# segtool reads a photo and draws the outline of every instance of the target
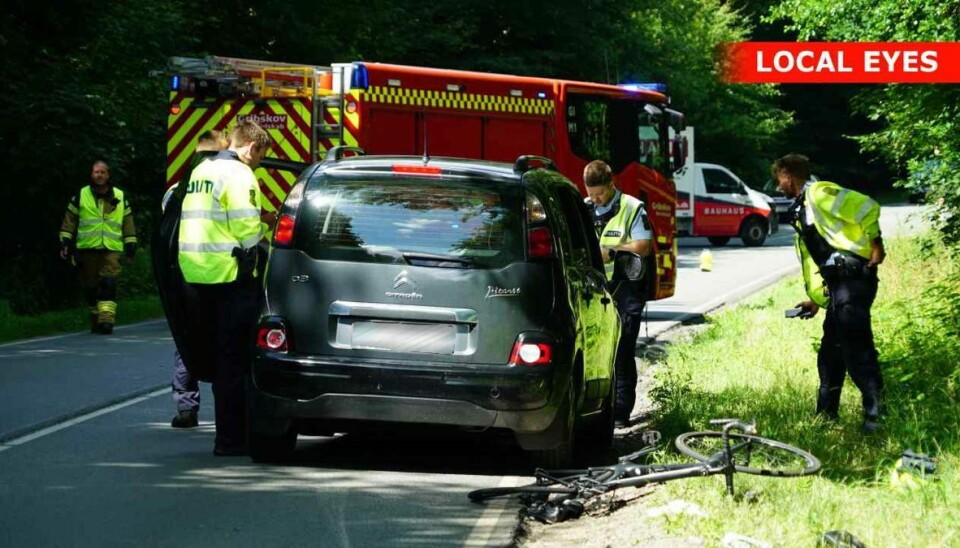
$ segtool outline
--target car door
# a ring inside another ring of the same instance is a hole
[[[700,200],[697,204],[697,216],[700,222],[697,233],[706,236],[716,235],[723,236],[729,236],[738,234],[740,224],[751,201],[741,183],[724,170],[713,167],[703,166],[701,170],[705,191],[705,199]]]
[[[579,193],[572,187],[562,187],[557,191],[569,237],[569,256],[566,261],[566,270],[571,290],[571,300],[576,303],[578,336],[584,356],[585,400],[589,406],[598,405],[609,389],[610,371],[619,334],[619,326],[613,302],[606,290],[599,245],[589,213]]]

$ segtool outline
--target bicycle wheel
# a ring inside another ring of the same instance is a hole
[[[767,476],[791,477],[809,475],[818,471],[821,466],[820,461],[810,453],[782,442],[753,435],[731,433],[727,435],[730,440],[735,469],[739,472]],[[679,452],[704,463],[723,450],[723,434],[719,432],[688,432],[677,437],[675,444]]]
[[[558,474],[558,477],[547,475],[540,476],[535,483],[520,486],[484,488],[468,492],[468,498],[474,502],[479,502],[494,498],[516,495],[542,495],[545,499],[551,495],[556,494],[574,495],[591,486],[600,484],[613,476],[615,472],[608,468],[603,467],[595,469],[550,471],[551,474]]]

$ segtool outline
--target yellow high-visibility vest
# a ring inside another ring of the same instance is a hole
[[[228,283],[237,280],[238,264],[233,254],[234,248],[249,249],[257,245],[263,235],[260,219],[261,205],[261,191],[252,170],[237,159],[218,157],[202,163],[192,172],[182,207],[179,235],[179,249],[178,260],[185,281],[189,283],[207,284]]]
[[[116,187],[112,189],[114,199],[118,201],[112,212],[106,212],[107,198],[101,198],[100,203],[89,185],[80,190],[79,209],[76,213],[78,219],[76,248],[81,249],[105,249],[113,251],[122,251],[124,242],[122,231],[123,220],[127,210],[123,191]],[[129,238],[135,243],[137,239],[133,236]]]
[[[621,192],[619,209],[616,215],[607,222],[599,235],[599,243],[601,247],[611,248],[632,241],[630,232],[637,215],[642,207],[642,202],[638,199]],[[605,262],[605,272],[608,280],[612,280],[614,269],[614,261]]]
[[[830,245],[837,250],[850,252],[869,260],[871,250],[871,240],[880,235],[879,221],[880,209],[878,202],[861,193],[843,188],[833,182],[819,181],[810,184],[806,190],[807,211],[813,216],[813,224]]]
[[[864,194],[841,187],[835,183],[824,181],[817,181],[805,186],[805,223],[813,226],[832,248],[842,252],[851,253],[869,260],[871,252],[871,241],[880,235],[879,217],[880,213],[880,204]],[[819,271],[819,266],[809,253],[803,240],[798,233],[795,240],[795,245],[801,264],[807,295],[821,307],[829,305],[829,296],[826,285]]]

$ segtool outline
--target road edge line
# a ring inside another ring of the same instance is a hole
[[[30,343],[42,342],[64,338],[90,334],[89,331],[78,331],[76,332],[64,333],[53,335],[44,335],[0,343],[0,349],[7,347],[20,345]],[[115,326],[113,331],[122,331],[128,328],[160,322],[166,322],[166,318],[158,318],[160,319],[146,320],[134,323]]]
[[[22,444],[119,409],[162,395],[170,390],[169,383],[162,383],[121,396],[108,401],[88,406],[76,411],[69,413],[0,435],[0,451]]]
[[[499,524],[508,517],[510,498],[501,498],[485,502],[486,507],[478,518],[464,542],[463,546],[490,546],[493,536],[500,532]],[[530,480],[519,476],[504,476],[496,487],[516,487],[524,480]],[[516,535],[516,531],[521,525],[522,521],[518,518],[513,528],[513,532],[510,537],[511,541]],[[513,514],[518,516],[520,510],[513,510]],[[473,505],[477,503],[469,503]]]
[[[677,319],[667,322],[664,328],[647,337],[638,338],[638,344],[650,344],[656,342],[663,335],[681,326],[689,320],[700,317],[723,307],[735,304],[756,292],[780,281],[800,269],[799,265],[791,265],[715,298],[691,312],[686,312],[678,315]]]

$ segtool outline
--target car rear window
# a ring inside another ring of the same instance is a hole
[[[523,259],[523,237],[521,221],[522,190],[516,185],[471,179],[446,180],[423,178],[328,177],[307,194],[297,229],[295,246],[315,259],[395,263],[456,268],[497,268]]]

